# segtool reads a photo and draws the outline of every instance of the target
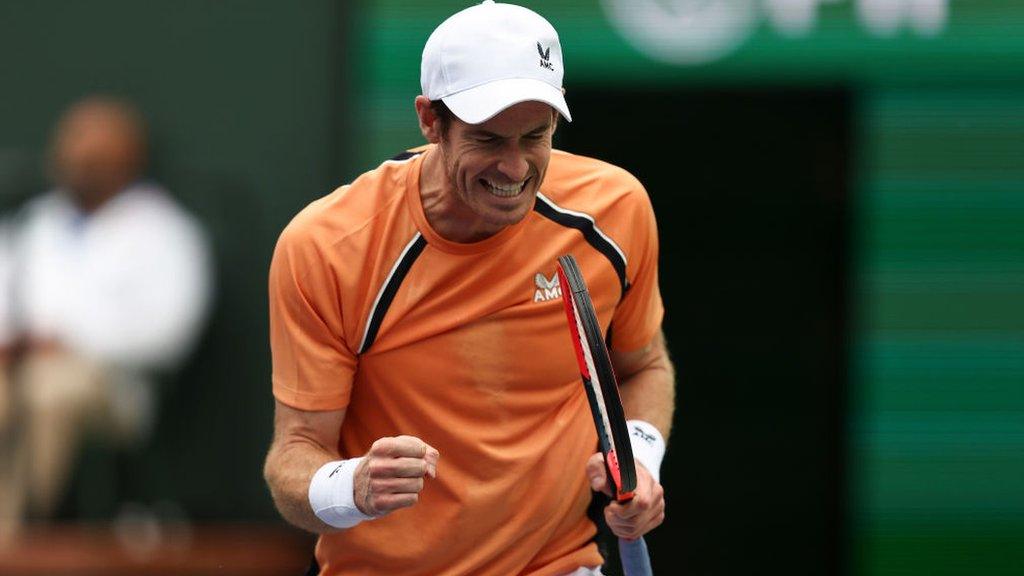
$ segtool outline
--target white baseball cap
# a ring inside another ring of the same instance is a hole
[[[524,7],[487,0],[481,4],[463,10],[451,16],[436,28],[425,44],[421,66],[421,84],[423,95],[432,101],[441,99],[457,117],[470,124],[482,123],[514,104],[526,101],[542,101],[554,107],[568,122],[572,119],[562,92],[563,68],[562,52],[557,33],[550,23],[538,14]]]

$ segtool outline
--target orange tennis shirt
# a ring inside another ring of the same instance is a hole
[[[343,459],[364,455],[378,437],[416,435],[440,451],[437,479],[427,479],[418,504],[346,530],[321,536],[315,552],[323,574],[439,575],[553,575],[603,563],[593,539],[597,529],[585,514],[591,495],[584,468],[598,443],[567,327],[556,277],[557,256],[574,254],[590,289],[602,328],[610,333],[613,349],[628,351],[646,346],[658,332],[663,313],[657,278],[657,234],[651,204],[641,184],[624,170],[593,159],[554,150],[534,208],[522,221],[481,242],[456,244],[439,236],[426,220],[419,196],[420,166],[431,145],[398,156],[308,206],[285,228],[277,244],[270,273],[270,315],[274,396],[288,406],[308,411],[347,409],[338,448]]]

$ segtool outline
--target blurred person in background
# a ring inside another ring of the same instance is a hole
[[[201,330],[211,296],[210,256],[206,238],[198,223],[159,186],[141,179],[147,162],[147,129],[139,112],[128,102],[96,95],[73,104],[58,121],[53,137],[50,169],[55,188],[30,202],[6,226],[0,245],[5,254],[0,270],[0,429],[0,536],[15,534],[26,518],[51,518],[63,496],[79,448],[84,439],[96,436],[119,447],[138,446],[149,435],[155,419],[155,375],[175,368],[187,354]]]

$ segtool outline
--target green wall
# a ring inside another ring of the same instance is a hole
[[[1024,108],[1024,86],[974,84],[969,87],[875,90],[865,97],[862,128],[863,148],[860,205],[861,216],[858,306],[860,311],[855,354],[858,373],[853,424],[854,515],[861,572],[868,574],[1018,574],[1024,571]]]

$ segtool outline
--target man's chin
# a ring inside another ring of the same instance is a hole
[[[521,203],[514,206],[500,207],[502,208],[492,207],[487,214],[487,221],[491,224],[495,226],[505,227],[515,225],[525,218],[532,208],[533,204],[533,197],[527,199],[523,198]]]

